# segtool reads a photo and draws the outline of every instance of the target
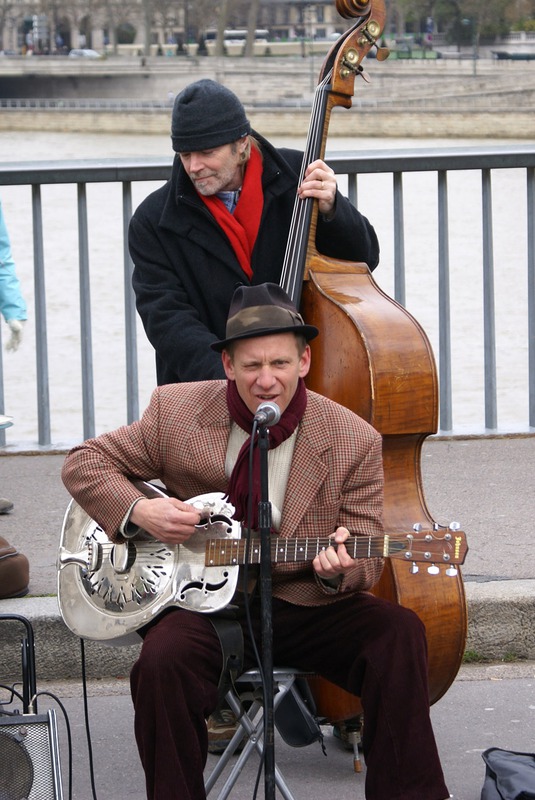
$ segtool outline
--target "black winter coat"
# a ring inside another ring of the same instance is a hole
[[[221,357],[210,348],[210,343],[224,338],[228,311],[233,293],[239,284],[248,284],[249,280],[242,270],[227,238],[197,194],[177,155],[174,162],[170,180],[143,201],[133,215],[129,230],[129,248],[134,263],[133,282],[137,308],[149,339],[156,352],[157,384],[224,378]],[[252,256],[253,283],[279,282],[298,183],[303,154],[296,150],[276,149],[262,137],[254,133],[262,148],[264,205],[260,228]],[[339,192],[337,197],[335,217],[328,222],[319,218],[316,242],[318,251],[331,257],[367,263],[372,270],[378,264],[379,248],[374,228]]]

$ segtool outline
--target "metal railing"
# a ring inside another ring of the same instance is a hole
[[[456,433],[453,423],[452,332],[450,288],[450,249],[448,183],[455,171],[478,171],[480,179],[481,231],[472,233],[482,247],[484,355],[484,410],[483,433],[498,431],[495,293],[493,242],[495,227],[492,208],[493,194],[491,176],[495,170],[520,171],[525,200],[526,220],[524,224],[526,264],[515,264],[515,281],[525,281],[527,300],[528,417],[519,421],[520,430],[527,432],[535,428],[535,144],[484,147],[356,152],[327,154],[329,163],[347,185],[348,196],[355,206],[366,178],[374,183],[379,175],[391,181],[390,199],[392,208],[393,236],[392,294],[400,304],[406,305],[406,285],[411,273],[406,268],[406,215],[404,186],[412,173],[436,175],[437,233],[437,342],[440,397],[440,433]],[[36,343],[36,395],[38,447],[49,448],[55,445],[51,432],[51,413],[47,312],[46,273],[43,237],[43,186],[56,184],[76,186],[78,234],[79,304],[70,311],[80,314],[81,404],[81,422],[80,439],[96,435],[95,410],[98,406],[93,373],[93,324],[90,297],[91,272],[88,240],[100,234],[90,230],[87,199],[87,185],[101,183],[120,185],[122,193],[122,217],[124,312],[124,344],[126,356],[126,409],[124,422],[130,422],[139,417],[138,326],[131,283],[132,266],[127,245],[127,230],[133,207],[132,186],[144,182],[165,181],[170,174],[171,158],[121,159],[0,164],[0,186],[31,186],[31,214],[32,224]],[[4,379],[2,358],[0,353],[0,413],[4,413]],[[5,434],[2,430],[0,444],[5,445]]]

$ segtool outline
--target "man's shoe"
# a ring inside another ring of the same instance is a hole
[[[234,714],[229,708],[222,708],[214,712],[209,718],[207,722],[208,734],[208,751],[212,754],[222,754],[230,742],[238,727],[238,723]],[[242,747],[244,743],[240,743]]]
[[[12,501],[9,500],[4,498],[0,498],[0,514],[5,514],[9,512],[13,509],[14,505]]]

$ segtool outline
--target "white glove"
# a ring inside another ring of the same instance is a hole
[[[16,351],[21,343],[23,334],[23,327],[25,320],[17,320],[13,319],[8,321],[7,324],[10,329],[11,333],[10,339],[6,342],[5,349],[8,351]]]

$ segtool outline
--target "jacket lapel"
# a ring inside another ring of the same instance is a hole
[[[331,447],[330,440],[320,407],[313,396],[309,392],[307,407],[297,439],[287,486],[281,523],[280,536],[291,536],[308,510],[313,500],[328,477],[328,472],[323,453]]]
[[[194,429],[187,444],[190,452],[194,454],[196,471],[206,483],[215,487],[221,487],[217,490],[226,489],[227,481],[224,468],[228,439],[230,431],[230,420],[226,402],[226,383],[222,382],[222,388],[218,394],[215,402],[210,401],[204,406],[198,409],[198,424]]]

